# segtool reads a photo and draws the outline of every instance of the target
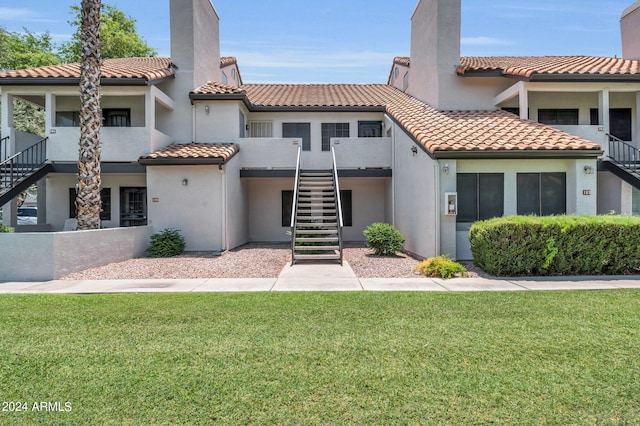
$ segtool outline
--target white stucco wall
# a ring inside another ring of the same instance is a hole
[[[225,246],[226,249],[232,249],[249,241],[249,233],[248,190],[248,184],[245,179],[240,179],[240,160],[236,154],[224,167],[225,190],[226,206],[225,204],[226,213],[226,219],[225,219],[227,231]]]
[[[149,224],[159,231],[166,228],[174,228],[180,230],[185,239],[187,251],[216,251],[224,248],[223,233],[223,209],[222,205],[223,187],[222,173],[215,164],[208,166],[147,166],[148,212]],[[185,178],[189,181],[186,186],[182,183]]]
[[[64,223],[69,217],[69,188],[75,188],[77,181],[77,176],[73,174],[52,173],[45,178],[46,186],[46,196],[47,200],[46,213],[47,223],[51,225],[53,231],[61,231],[64,227]],[[102,188],[111,188],[111,221],[102,221],[102,226],[106,228],[120,227],[120,187],[146,187],[146,179],[144,174],[102,174]]]
[[[602,171],[597,174],[598,183],[597,210],[597,214],[608,214],[613,211],[617,214],[632,215],[632,187],[610,172]]]
[[[630,6],[623,12],[621,20],[621,32],[623,57],[626,59],[640,59],[640,1],[636,1],[633,5]]]
[[[260,242],[290,241],[290,237],[287,233],[290,229],[289,225],[282,227],[282,205],[281,191],[294,189],[294,179],[284,178],[249,178],[245,180],[248,188],[249,212],[249,240]],[[387,190],[390,178],[340,178],[340,190],[352,190],[352,213],[353,225],[343,227],[343,240],[348,241],[365,241],[362,232],[366,227],[375,222],[388,222],[392,219],[386,215],[390,201]]]
[[[427,257],[436,256],[439,252],[438,229],[440,220],[437,178],[438,169],[436,161],[432,159],[421,149],[414,155],[411,149],[415,144],[411,138],[398,127],[394,125],[394,133],[395,137],[394,152],[393,184],[394,212],[393,223],[406,237],[405,249],[420,256]]]
[[[248,189],[248,206],[249,210],[248,214],[249,224],[249,241],[256,242],[281,242],[290,241],[290,237],[286,232],[290,230],[290,226],[282,227],[282,204],[281,191],[286,190],[293,190],[294,186],[294,178],[266,179],[251,178],[246,180]]]
[[[149,245],[153,228],[149,226],[143,227],[106,229],[68,232],[8,233],[0,233],[0,281],[40,281],[58,279],[70,273],[143,256]]]

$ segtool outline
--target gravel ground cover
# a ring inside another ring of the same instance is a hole
[[[176,257],[166,258],[138,258],[70,274],[61,279],[65,280],[135,279],[175,279],[206,278],[276,278],[290,258],[290,244],[257,244],[251,243],[226,252],[221,255],[209,252],[188,252]],[[390,257],[374,256],[373,251],[362,244],[350,244],[345,247],[344,257],[359,278],[393,278],[416,277],[412,270],[419,260],[405,253],[399,253],[395,256]]]

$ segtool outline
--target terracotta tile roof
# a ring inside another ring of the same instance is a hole
[[[395,57],[393,63],[408,67],[410,66],[410,57],[401,57],[397,56],[399,57]]]
[[[170,65],[171,62],[169,58],[139,58],[129,58],[107,59],[103,60],[101,67],[102,78],[113,79],[138,79],[149,82],[171,77],[175,75],[174,69]],[[65,64],[48,66],[28,69],[0,72],[0,84],[3,84],[3,79],[23,79],[45,78],[80,79],[80,63]]]
[[[221,57],[220,60],[220,64],[221,68],[231,65],[236,64],[237,66],[237,61],[236,57],[230,56],[226,57]]]
[[[245,95],[245,91],[241,88],[223,84],[223,83],[209,81],[205,84],[190,92],[190,95]]]
[[[502,111],[440,111],[393,87],[385,84],[335,84],[321,85],[247,84],[239,88],[246,93],[246,101],[250,108],[263,107],[356,107],[374,107],[386,112],[429,152],[434,155],[445,152],[557,151],[565,151],[584,150],[597,152],[601,149],[599,145],[549,126],[521,119],[513,114]],[[207,86],[208,94],[213,95],[227,91],[226,87],[215,84]],[[196,93],[204,93],[203,88],[199,88]]]
[[[192,164],[196,163],[223,164],[233,157],[240,149],[239,145],[230,143],[214,143],[210,144],[204,143],[189,143],[187,144],[173,144],[168,147],[145,156],[140,157],[139,162],[143,164]]]
[[[537,75],[554,76],[591,76],[595,77],[610,76],[637,76],[640,80],[640,61],[617,58],[582,56],[544,56],[526,57],[505,56],[501,57],[462,57],[461,62],[457,69],[459,76],[475,72],[489,72],[494,71],[506,76],[529,78]]]

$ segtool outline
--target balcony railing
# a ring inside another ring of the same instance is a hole
[[[626,142],[612,135],[608,135],[609,139],[609,147],[608,156],[611,161],[628,171],[636,174],[640,172],[640,150]]]
[[[0,195],[7,193],[23,180],[38,170],[46,163],[47,159],[46,152],[47,138],[45,138],[34,145],[0,162]]]

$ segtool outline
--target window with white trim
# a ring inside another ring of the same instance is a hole
[[[273,122],[269,121],[249,121],[249,138],[273,138]]]

